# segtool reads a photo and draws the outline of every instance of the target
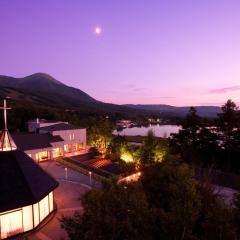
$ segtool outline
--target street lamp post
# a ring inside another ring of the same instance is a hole
[[[68,178],[68,168],[66,167],[64,168],[65,172],[65,180],[69,179]]]
[[[89,180],[91,186],[92,184],[92,173],[93,172],[89,171]]]

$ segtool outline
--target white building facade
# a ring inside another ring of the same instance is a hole
[[[28,129],[32,130],[28,133],[17,133],[13,134],[13,138],[16,143],[19,147],[21,149],[33,159],[37,162],[55,159],[61,157],[67,157],[84,154],[87,152],[87,145],[86,128],[80,128],[65,122],[56,122],[36,119],[35,122],[32,120],[28,122]],[[24,139],[28,139],[28,142],[24,141]]]

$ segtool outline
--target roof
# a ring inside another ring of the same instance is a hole
[[[0,141],[0,151],[6,151],[13,150],[17,148],[15,143],[9,133],[7,129],[5,129],[1,132]]]
[[[61,123],[57,124],[56,124],[44,127],[39,128],[40,131],[44,131],[51,132],[55,131],[70,130],[83,129],[83,128],[75,126],[71,124]]]
[[[111,164],[106,165],[99,168],[100,169],[101,169],[112,174],[117,175],[121,174],[122,173],[119,165],[115,163],[111,163]]]
[[[39,123],[58,123],[61,121],[53,120],[39,119],[38,119]],[[36,117],[35,119],[29,120],[28,123],[33,122],[37,122],[37,121]]]
[[[0,212],[6,211],[22,207],[33,204],[39,201],[52,191],[58,186],[58,182],[47,173],[26,154],[19,150],[10,151],[0,152],[0,191],[1,195],[0,200]]]
[[[56,142],[60,142],[65,141],[59,136],[54,136],[48,133],[44,134],[30,133],[12,133],[11,135],[17,146],[17,148],[23,151],[37,149],[47,148],[52,147],[51,143]]]

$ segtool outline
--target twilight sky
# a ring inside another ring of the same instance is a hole
[[[97,99],[102,101],[121,104],[128,103],[186,105],[222,105],[229,97],[240,104],[240,0],[234,0],[70,0],[0,0],[0,75],[6,75],[21,77],[38,72],[46,72],[65,84],[79,88]],[[98,25],[102,30],[100,35],[95,34],[94,30]]]

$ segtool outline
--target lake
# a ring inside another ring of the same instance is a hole
[[[146,136],[149,130],[152,129],[156,137],[169,137],[171,133],[178,133],[181,128],[180,126],[174,125],[151,125],[147,127],[138,127],[126,128],[121,131],[114,130],[113,134],[115,135],[130,136],[135,136],[139,135],[142,136]]]

